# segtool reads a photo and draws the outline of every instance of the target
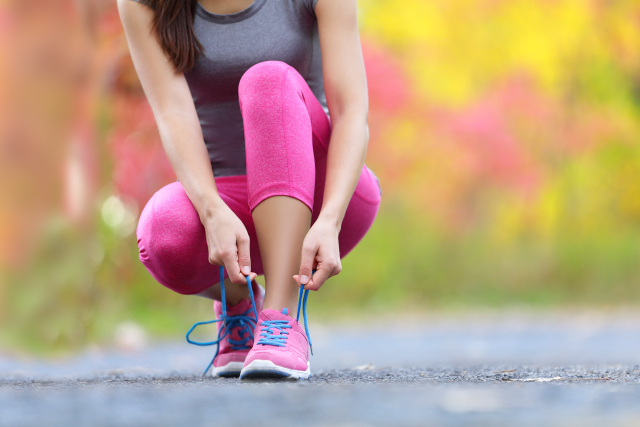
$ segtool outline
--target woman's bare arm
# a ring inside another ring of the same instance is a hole
[[[332,221],[339,226],[344,218],[345,212],[357,184],[365,159],[369,136],[368,131],[368,96],[366,76],[357,23],[357,0],[318,0],[315,10],[318,22],[323,68],[324,87],[332,124],[332,131],[328,154],[327,173],[323,205],[319,216]]]
[[[118,8],[129,46],[134,65],[156,120],[165,152],[178,178],[198,213],[207,233],[210,263],[219,264],[223,263],[228,270],[231,280],[235,283],[244,283],[245,279],[240,272],[240,265],[250,269],[249,246],[249,238],[244,226],[222,200],[217,191],[207,150],[204,142],[201,128],[190,91],[183,73],[176,73],[151,30],[153,11],[146,6],[130,0],[118,0]]]
[[[368,98],[366,76],[357,23],[357,0],[318,0],[315,9],[318,23],[323,69],[324,88],[331,117],[332,131],[328,152],[327,169],[323,204],[318,219],[308,234],[303,247],[300,274],[293,277],[301,283],[307,284],[306,289],[317,290],[327,278],[339,273],[341,268],[337,237],[348,205],[360,176],[366,153],[368,142]],[[319,269],[308,283],[303,276],[309,277],[315,261]]]

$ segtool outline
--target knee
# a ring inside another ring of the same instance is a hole
[[[140,217],[136,233],[140,260],[154,276],[164,276],[162,270],[171,269],[174,264],[180,264],[188,258],[198,240],[201,226],[197,213],[186,195],[179,183],[174,183],[180,186],[181,193],[175,188],[164,188],[154,195],[145,207]]]
[[[140,260],[150,269],[165,268],[171,265],[173,260],[178,260],[183,247],[180,241],[178,230],[179,225],[176,224],[173,232],[168,231],[166,224],[166,220],[158,217],[153,217],[143,224],[142,222],[138,228],[137,239]]]
[[[257,101],[270,102],[271,97],[279,95],[283,81],[283,78],[291,66],[281,61],[270,60],[257,63],[248,69],[243,75],[239,84],[238,91],[240,102],[245,106],[250,102]]]

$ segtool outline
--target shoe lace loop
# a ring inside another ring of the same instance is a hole
[[[220,273],[221,294],[222,306],[222,316],[218,319],[195,323],[189,330],[186,335],[186,340],[191,344],[202,346],[206,346],[217,345],[216,351],[213,357],[203,373],[203,377],[208,372],[219,352],[219,344],[225,337],[233,350],[238,350],[251,349],[247,342],[254,340],[253,331],[258,321],[258,316],[250,278],[249,274],[246,278],[252,305],[247,311],[241,314],[233,316],[227,315],[226,306],[226,300],[224,284],[224,267],[220,266]],[[203,342],[195,341],[190,338],[191,334],[198,326],[223,322],[216,340],[208,342]],[[231,331],[235,328],[239,328],[238,333],[240,340],[235,340],[231,339]],[[250,316],[250,311],[253,311],[254,317]]]

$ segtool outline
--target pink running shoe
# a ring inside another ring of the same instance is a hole
[[[306,301],[309,293],[301,287],[300,292],[300,298],[297,319],[290,318],[287,308],[283,308],[281,313],[272,309],[268,309],[261,312],[255,334],[256,341],[245,360],[240,376],[241,379],[250,378],[277,378],[308,379],[310,375],[309,350],[312,349],[307,326],[306,309]],[[303,292],[304,291],[303,316],[305,326],[304,330],[298,321]]]
[[[243,300],[233,306],[226,305],[219,301],[214,301],[214,310],[217,320],[195,323],[187,334],[187,342],[200,346],[217,345],[217,350],[211,362],[207,367],[203,375],[213,366],[212,372],[214,376],[227,377],[235,377],[239,376],[247,356],[254,343],[253,333],[257,322],[257,313],[262,309],[264,298],[264,289],[256,283],[252,284],[247,275],[247,284],[250,290],[251,298]],[[217,323],[218,340],[203,343],[191,340],[189,336],[197,326],[212,323]],[[222,296],[223,301],[227,300],[224,294],[224,278],[221,282]],[[224,277],[222,267],[220,277]]]
[[[239,376],[247,356],[254,343],[254,339],[252,334],[255,322],[251,322],[255,317],[250,299],[246,299],[233,306],[227,306],[226,315],[228,320],[226,326],[229,331],[225,338],[219,342],[218,352],[213,361],[212,370],[213,376],[230,377]],[[255,298],[255,303],[257,312],[261,311],[264,298],[264,289],[259,285],[253,283],[253,290]],[[223,315],[222,310],[222,303],[219,301],[214,301],[214,310],[217,319],[221,319]],[[224,322],[218,322],[218,337],[223,336],[225,327]],[[250,321],[233,321],[233,319],[241,319],[245,317],[250,317]]]

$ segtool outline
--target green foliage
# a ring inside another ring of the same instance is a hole
[[[561,305],[586,306],[601,306],[619,303],[640,304],[640,226],[615,233],[589,235],[567,230],[550,241],[526,234],[502,243],[483,230],[460,236],[453,236],[425,224],[419,216],[411,216],[392,208],[381,212],[379,219],[365,239],[343,262],[343,272],[328,283],[313,299],[313,307],[333,313],[347,312],[380,313],[394,311],[406,313],[464,307],[507,307],[511,305],[528,305],[542,307]]]
[[[421,217],[388,200],[377,221],[359,246],[343,260],[343,272],[328,281],[320,291],[310,296],[310,316],[325,322],[338,319],[397,314],[401,316],[439,310],[485,307],[497,308],[515,305],[545,308],[553,306],[602,306],[616,304],[640,304],[640,228],[628,228],[618,233],[585,234],[569,228],[550,241],[524,234],[508,241],[499,241],[483,230],[456,236],[425,223]],[[4,342],[31,352],[52,354],[77,349],[90,343],[111,344],[117,324],[130,319],[143,326],[152,336],[179,339],[193,322],[213,317],[211,302],[201,298],[179,296],[157,284],[137,259],[137,247],[132,237],[121,238],[102,222],[98,234],[90,237],[80,235],[60,219],[52,223],[30,269],[10,278],[9,298],[12,302],[8,312],[12,327],[4,331]]]
[[[12,272],[6,276],[8,306],[5,315],[9,320],[10,328],[3,328],[1,336],[4,342],[32,352],[53,354],[81,348],[89,343],[112,343],[115,327],[123,321],[134,321],[143,325],[153,335],[175,337],[191,323],[212,315],[211,303],[201,299],[186,299],[158,285],[137,258],[137,245],[133,234],[123,235],[117,228],[109,226],[98,217],[96,221],[95,233],[86,234],[62,217],[55,217],[47,224],[38,248],[24,270]]]

